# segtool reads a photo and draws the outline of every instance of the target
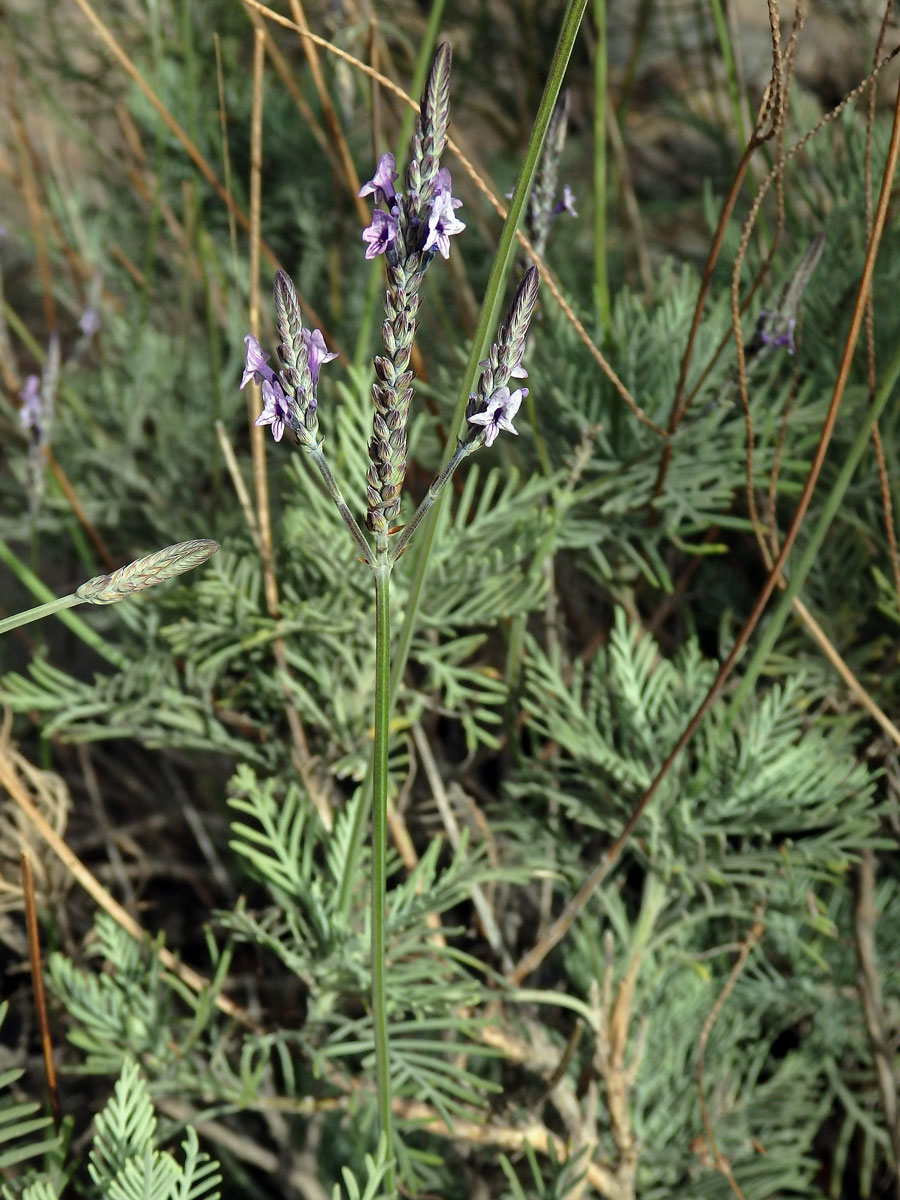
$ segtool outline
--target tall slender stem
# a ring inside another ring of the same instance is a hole
[[[607,255],[607,209],[608,187],[606,151],[607,147],[608,91],[608,56],[606,0],[594,0],[594,13],[597,41],[594,72],[594,164],[593,179],[594,201],[594,308],[605,337],[609,326],[611,313]]]
[[[376,590],[376,655],[375,722],[373,762],[373,805],[371,951],[372,1001],[378,1103],[382,1130],[384,1134],[389,1165],[385,1177],[385,1189],[389,1195],[394,1195],[396,1186],[393,1159],[392,1115],[385,976],[386,832],[387,819],[390,645],[389,580],[391,567],[385,555],[380,554],[373,571]]]
[[[0,620],[0,634],[8,632],[23,625],[44,618],[83,602],[73,593],[68,595]]]
[[[488,342],[489,331],[497,326],[502,310],[502,288],[516,252],[515,236],[521,214],[531,190],[548,126],[561,89],[563,78],[588,0],[567,0],[562,27],[520,173],[498,243],[466,369],[450,425],[451,434],[461,430],[469,394],[473,389],[480,359]],[[439,497],[423,522],[417,541],[416,559],[406,600],[404,620],[399,633],[395,652],[392,694],[396,693],[403,675],[415,632],[419,608],[443,499]],[[446,455],[448,461],[452,452],[449,446]]]

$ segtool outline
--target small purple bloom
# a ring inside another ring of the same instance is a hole
[[[521,388],[511,393],[507,386],[503,386],[493,393],[484,411],[468,417],[468,423],[485,426],[485,445],[491,446],[498,433],[503,430],[517,435],[518,431],[514,428],[512,421],[518,411],[523,398],[528,394],[528,389]]]
[[[78,327],[84,337],[89,339],[97,333],[100,327],[99,317],[96,310],[93,306],[89,306],[83,312],[78,322]]]
[[[796,324],[796,318],[789,318],[785,323],[785,318],[775,313],[773,324],[780,324],[782,330],[777,334],[766,329],[764,325],[759,329],[759,338],[762,345],[770,345],[774,347],[786,347],[790,355],[795,354],[794,332]]]
[[[574,206],[575,202],[574,195],[569,185],[564,185],[563,198],[553,206],[553,216],[566,212],[575,219],[579,216]]]
[[[380,210],[374,211],[372,225],[362,231],[362,240],[369,243],[365,255],[366,259],[371,259],[385,252],[393,242],[397,235],[398,227],[398,211],[396,207],[389,213],[385,213]]]
[[[308,357],[309,367],[314,387],[318,382],[320,368],[322,364],[331,361],[337,357],[337,352],[329,352],[326,347],[323,336],[320,330],[316,329],[311,330],[303,328],[301,335],[308,351]]]
[[[435,196],[440,195],[451,195],[452,189],[452,185],[451,174],[448,168],[442,167],[438,171],[435,177],[435,181],[434,192]],[[462,206],[462,201],[456,198],[452,198],[452,207],[455,209]]]
[[[27,376],[25,384],[19,393],[22,404],[20,411],[20,418],[23,428],[40,436],[42,413],[40,378],[34,374]]]
[[[452,197],[448,185],[446,189],[438,190],[435,194],[428,219],[428,234],[422,249],[426,252],[436,248],[445,259],[449,258],[450,248],[449,237],[459,233],[465,229],[466,225],[454,216],[454,209],[461,206],[461,201]],[[438,174],[438,179],[444,172],[443,168]],[[449,172],[445,173],[449,182]]]
[[[247,348],[245,367],[240,386],[241,390],[252,378],[258,385],[267,382],[272,383],[275,379],[275,372],[267,365],[270,355],[262,350],[259,342],[255,336],[248,334],[244,339]]]
[[[358,195],[362,197],[369,194],[374,194],[376,203],[383,201],[390,209],[397,195],[392,182],[398,178],[394,154],[388,152],[381,156],[374,177],[360,188]]]
[[[281,440],[290,412],[287,399],[280,385],[276,379],[264,379],[262,383],[262,397],[264,404],[263,410],[254,423],[256,426],[271,425],[273,437],[276,442]]]

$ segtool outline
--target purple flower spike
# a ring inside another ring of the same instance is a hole
[[[528,394],[528,389],[521,388],[511,393],[508,386],[503,386],[493,393],[486,409],[482,412],[474,414],[468,418],[470,424],[483,425],[485,429],[485,444],[490,447],[501,430],[517,435],[518,431],[514,428],[512,421],[518,411],[523,398]]]
[[[277,380],[264,379],[262,385],[263,410],[254,423],[256,426],[271,425],[273,437],[276,442],[280,441],[284,433],[286,423],[289,416],[289,408],[287,399],[280,385]]]
[[[365,255],[366,259],[371,259],[387,251],[397,236],[398,222],[398,217],[396,207],[391,213],[387,214],[379,210],[374,211],[372,225],[366,228],[362,233],[362,240],[369,243]]]
[[[395,156],[388,152],[381,156],[374,177],[360,188],[358,195],[362,197],[369,194],[374,194],[376,203],[383,201],[389,208],[393,205],[396,195],[393,183],[398,177],[396,166]]]
[[[318,382],[320,366],[338,357],[337,352],[329,352],[326,347],[323,336],[320,330],[316,329],[311,330],[304,328],[301,335],[308,351],[308,360],[310,373],[315,387]]]
[[[449,258],[450,248],[449,237],[459,233],[465,229],[465,224],[457,219],[454,214],[454,209],[460,207],[462,202],[452,197],[449,188],[449,173],[443,169],[438,173],[438,178],[446,173],[448,187],[439,189],[435,194],[428,220],[428,234],[423,247],[423,253],[436,248],[445,259]]]
[[[24,386],[19,393],[22,404],[20,411],[20,418],[23,428],[28,431],[40,434],[42,411],[40,379],[37,375],[28,375]]]
[[[272,383],[275,379],[275,372],[267,365],[270,355],[262,350],[259,342],[255,336],[248,334],[244,339],[247,348],[245,367],[240,386],[241,390],[251,379],[260,384],[266,382]]]

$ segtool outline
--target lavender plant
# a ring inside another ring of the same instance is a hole
[[[362,232],[366,259],[384,256],[387,280],[382,329],[383,352],[374,357],[374,413],[366,479],[366,535],[348,507],[329,464],[319,433],[317,388],[321,366],[337,356],[326,349],[322,332],[304,328],[295,287],[285,271],[276,272],[274,290],[281,368],[276,372],[255,336],[247,335],[243,388],[252,378],[261,388],[263,408],[255,424],[269,426],[277,443],[289,427],[300,449],[309,454],[374,580],[376,604],[375,726],[372,775],[371,979],[379,1112],[388,1164],[385,1181],[389,1195],[395,1190],[391,1120],[392,1097],[387,1020],[385,970],[386,825],[388,794],[388,735],[391,637],[389,584],[392,568],[462,461],[482,446],[491,446],[500,432],[517,433],[513,422],[528,389],[509,385],[528,375],[521,363],[538,292],[538,270],[527,270],[480,371],[477,386],[466,405],[466,431],[405,527],[397,528],[407,464],[407,428],[414,391],[411,360],[424,275],[437,255],[448,259],[453,238],[466,228],[456,214],[462,202],[452,194],[451,172],[440,164],[449,125],[450,46],[442,43],[434,56],[420,105],[402,192],[394,187],[398,176],[394,154],[382,154],[373,177],[360,189],[360,196],[372,196],[376,205],[371,224]]]

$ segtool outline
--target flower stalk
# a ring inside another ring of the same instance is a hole
[[[410,364],[424,274],[436,256],[449,257],[452,238],[466,228],[456,214],[462,202],[453,196],[450,172],[440,164],[449,121],[450,48],[443,44],[436,52],[424,91],[401,193],[395,186],[400,177],[393,154],[385,153],[359,195],[374,198],[373,222],[362,232],[366,259],[384,255],[386,278],[381,352],[374,358],[373,423],[365,485],[367,535],[347,506],[327,459],[318,424],[317,386],[320,366],[331,359],[320,331],[304,329],[296,292],[288,276],[280,270],[275,277],[275,304],[280,338],[277,373],[256,339],[248,334],[243,386],[252,378],[261,385],[264,406],[256,424],[269,424],[276,442],[290,428],[300,448],[311,457],[364,562],[372,572],[376,592],[374,741],[369,801],[357,806],[339,899],[340,910],[347,914],[371,803],[372,827],[371,922],[371,979],[377,1103],[389,1164],[384,1186],[388,1195],[396,1195],[386,977],[389,964],[386,916],[386,879],[389,731],[391,680],[390,572],[462,461],[481,446],[491,446],[500,432],[518,433],[512,422],[528,389],[509,385],[527,375],[522,363],[527,332],[537,299],[538,273],[533,267],[523,279],[486,360],[467,407],[465,432],[406,527],[392,543],[392,526],[399,516],[407,464],[407,427],[415,380]]]
[[[107,605],[127,598],[136,592],[153,586],[186,571],[193,569],[208,560],[219,548],[219,543],[205,538],[172,545],[120,568],[108,575],[96,576],[82,584],[72,593],[0,620],[0,634],[82,603]]]
[[[383,559],[373,570],[376,602],[375,722],[373,760],[373,810],[371,901],[371,958],[373,1030],[376,1062],[376,1083],[382,1134],[385,1140],[387,1167],[385,1182],[387,1195],[395,1193],[393,1143],[392,1090],[390,1071],[386,982],[387,955],[386,936],[386,885],[389,721],[390,639],[389,585],[391,565]]]

